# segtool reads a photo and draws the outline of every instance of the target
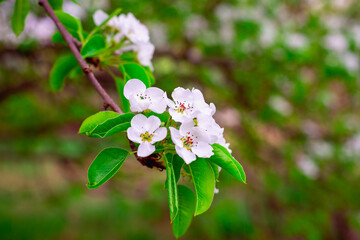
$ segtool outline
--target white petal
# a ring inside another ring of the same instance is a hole
[[[184,160],[186,164],[189,164],[195,160],[196,160],[196,158],[195,154],[191,152],[192,151],[185,149],[187,148],[180,147],[176,145],[175,147],[176,151],[180,157]]]
[[[162,113],[166,110],[167,104],[167,97],[165,92],[159,88],[153,87],[149,87],[151,88],[146,89],[145,94],[146,94],[150,97],[151,101],[151,103],[149,107],[149,109],[157,113]]]
[[[203,142],[199,142],[197,146],[192,148],[192,152],[196,154],[198,156],[204,158],[208,158],[214,154],[212,151],[213,151],[213,148],[207,143]]]
[[[127,137],[132,141],[137,143],[141,143],[142,141],[140,135],[141,133],[134,127],[129,127],[127,130]]]
[[[163,127],[162,127],[158,129],[154,132],[154,137],[153,135],[151,143],[153,143],[163,140],[167,135],[167,128]]]
[[[137,155],[140,157],[146,157],[152,154],[155,150],[155,146],[148,142],[143,142],[139,145]]]
[[[177,101],[181,102],[185,101],[189,103],[192,103],[193,101],[193,95],[189,89],[186,89],[179,87],[175,89],[172,94],[172,97],[176,104]]]
[[[130,110],[133,112],[140,112],[144,111],[149,108],[150,104],[150,101],[147,99],[142,99],[138,96],[135,93],[134,95],[130,95],[129,101],[130,103]]]
[[[173,141],[175,145],[183,146],[183,144],[181,140],[182,135],[181,137],[179,130],[177,130],[177,129],[173,127],[169,127],[169,128],[171,135],[172,141]]]
[[[209,108],[210,106],[211,111],[211,115],[214,115],[216,111],[216,107],[214,103],[210,103]]]
[[[147,121],[147,117],[142,114],[138,114],[132,118],[131,123],[131,127],[133,127],[140,133],[145,133],[144,128],[144,122]]]
[[[138,79],[131,79],[129,80],[128,80],[124,87],[124,96],[128,99],[131,97],[129,96],[139,93],[144,93],[146,89],[146,87],[144,83]]]
[[[172,108],[170,108],[169,111],[169,113],[173,119],[174,120],[177,122],[183,122],[188,119],[187,117],[180,113],[179,113]]]
[[[154,116],[150,116],[149,119],[148,117],[144,123],[143,121],[144,129],[150,133],[152,133],[157,129],[159,128],[161,124],[161,120],[158,117]]]
[[[106,20],[109,16],[108,14],[101,10],[97,10],[93,15],[93,20],[96,26],[98,26]]]

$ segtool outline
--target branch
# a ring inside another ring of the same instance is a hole
[[[43,7],[53,21],[72,52],[87,78],[88,78],[97,91],[101,96],[106,103],[116,112],[121,114],[123,113],[118,105],[114,101],[107,93],[100,84],[96,78],[90,67],[82,57],[78,49],[78,46],[76,45],[72,36],[65,28],[61,23],[50,5],[47,0],[39,0],[39,4]]]
[[[100,94],[104,101],[103,110],[105,110],[109,105],[116,113],[123,114],[120,108],[107,93],[97,80],[90,67],[87,63],[82,57],[80,53],[79,49],[81,49],[81,43],[74,38],[65,28],[61,23],[54,12],[47,0],[39,0],[39,4],[43,7],[53,21],[72,52],[87,78],[88,78],[99,94]],[[165,167],[161,161],[159,161],[161,158],[161,154],[155,153],[145,158],[139,157],[135,152],[135,156],[141,164],[150,168],[156,167],[158,169],[162,171]],[[130,146],[133,151],[137,151],[136,145],[129,139]]]

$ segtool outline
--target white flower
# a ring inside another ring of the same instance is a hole
[[[213,109],[209,105],[205,103],[204,98],[201,92],[197,89],[192,89],[192,91],[179,87],[173,91],[172,95],[173,101],[169,101],[168,104],[170,108],[169,112],[173,119],[178,122],[183,122],[191,120],[195,117],[201,113],[211,115]]]
[[[174,142],[176,151],[183,160],[188,164],[195,160],[196,160],[196,156],[204,158],[208,158],[213,155],[212,148],[209,144],[209,138],[205,132],[201,128],[197,127],[190,127],[187,125],[181,125],[179,130],[172,127],[169,127],[171,134],[172,141]]]
[[[212,144],[217,143],[219,139],[223,137],[223,135],[224,129],[219,126],[211,115],[203,114],[205,113],[200,113],[200,114],[196,116],[196,117],[185,122],[182,124],[188,127],[197,127],[201,128],[204,132],[206,132],[209,137],[209,143]]]
[[[96,26],[98,26],[106,20],[109,16],[108,14],[101,10],[97,10],[93,15],[93,20]]]
[[[129,100],[130,104],[130,108],[132,112],[140,112],[144,111],[148,109],[154,112],[158,113],[162,113],[166,110],[167,104],[167,99],[166,92],[158,88],[154,87],[146,88],[145,84],[141,81],[137,79],[131,79],[125,84],[124,89],[124,96]]]
[[[137,143],[140,143],[138,150],[137,155],[141,157],[146,157],[152,154],[155,150],[154,143],[162,140],[166,137],[167,133],[167,129],[164,127],[160,127],[161,123],[160,119],[158,117],[152,116],[148,118],[141,114],[137,114],[139,115],[134,116],[131,122],[131,127],[127,131],[127,135],[130,140]]]
[[[148,42],[143,44],[138,44],[136,47],[137,53],[137,57],[141,65],[145,66],[149,66],[152,71],[153,69],[152,62],[151,62],[155,49],[154,45],[152,43]]]

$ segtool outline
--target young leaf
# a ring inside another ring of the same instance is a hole
[[[29,6],[29,0],[16,0],[15,3],[14,10],[11,21],[13,31],[18,37],[24,29],[25,24],[25,20],[29,12],[30,7]]]
[[[173,232],[176,238],[178,238],[185,234],[191,223],[195,208],[195,197],[193,191],[187,187],[182,185],[178,185],[178,203],[179,201],[178,213],[173,222]]]
[[[205,212],[210,207],[213,200],[215,185],[215,178],[213,170],[211,166],[206,159],[201,158],[197,158],[196,160],[189,164],[189,166],[196,192],[196,201],[195,216]]]
[[[61,57],[57,59],[50,73],[50,85],[52,90],[54,91],[58,91],[62,89],[64,85],[65,80],[68,75],[77,65],[77,61],[73,55],[67,55]]]
[[[84,58],[89,57],[95,56],[102,52],[104,49],[106,45],[104,37],[100,35],[95,35],[92,37],[86,42],[81,50],[81,54]]]
[[[115,82],[119,97],[121,102],[121,106],[124,112],[130,112],[130,105],[129,100],[125,98],[123,91],[124,91],[124,80],[118,77],[115,77]]]
[[[146,87],[150,87],[150,81],[148,76],[145,71],[145,69],[140,65],[136,63],[126,63],[121,65],[120,64],[120,69],[126,81],[127,81],[130,79],[138,79],[142,81],[146,86]]]
[[[101,124],[110,119],[116,118],[116,117],[120,116],[120,114],[115,112],[109,111],[101,111],[85,119],[81,126],[78,133],[87,135],[89,134],[100,124]]]
[[[170,212],[170,216],[171,222],[173,222],[177,214],[178,208],[178,200],[177,185],[176,183],[174,171],[172,163],[173,159],[173,155],[171,153],[167,153],[166,156],[166,173],[167,171],[166,185],[168,192],[169,208]]]
[[[114,118],[111,118],[106,120],[102,123],[98,125],[91,131],[89,131],[88,136],[93,137],[98,137],[102,138],[107,137],[122,131],[126,131],[130,126],[130,124],[131,119],[136,115],[133,113],[126,113],[118,116]]]
[[[216,164],[221,167],[232,175],[236,178],[244,183],[246,183],[246,176],[242,166],[241,165],[237,160],[233,158],[226,148],[218,144],[212,144],[214,155],[209,158],[209,161],[212,161]]]
[[[94,160],[90,166],[88,170],[88,179],[89,183],[87,185],[88,188],[93,189],[97,188],[103,184],[107,181],[116,173],[123,163],[129,154],[129,152],[123,149],[119,148],[108,148],[100,152]]]
[[[49,3],[54,10],[60,10],[62,9],[63,1],[64,0],[48,0]]]
[[[181,173],[182,166],[183,166],[185,162],[184,161],[180,156],[176,154],[175,156],[174,154],[173,161],[173,165],[175,177],[176,183],[179,181]]]

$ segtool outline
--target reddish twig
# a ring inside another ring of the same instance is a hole
[[[77,46],[74,41],[72,36],[65,28],[61,23],[54,11],[50,5],[47,0],[39,0],[39,4],[44,7],[45,10],[53,21],[72,52],[87,78],[88,78],[97,91],[101,96],[106,103],[115,111],[121,114],[123,113],[120,108],[102,87],[96,78],[90,67],[82,57]]]

